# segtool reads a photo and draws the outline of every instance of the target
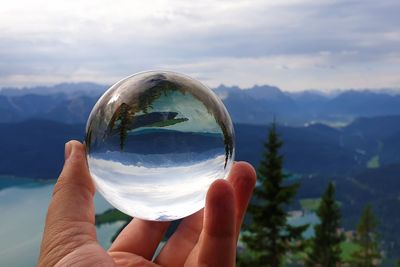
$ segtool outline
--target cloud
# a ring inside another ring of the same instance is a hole
[[[267,84],[279,86],[285,90],[301,90],[306,88],[324,90],[343,88],[380,88],[384,86],[394,88],[399,87],[400,79],[398,75],[400,54],[393,55],[369,61],[362,60],[358,63],[358,59],[354,60],[353,57],[358,57],[356,52],[341,51],[343,52],[325,54],[323,53],[300,55],[293,55],[271,56],[252,58],[211,58],[198,62],[165,66],[165,68],[172,69],[178,71],[184,71],[204,81],[206,84],[215,85],[222,83],[226,85],[238,85],[242,87],[252,87],[255,83],[262,84]]]
[[[304,0],[266,1],[219,1],[211,0],[192,2],[179,0],[135,1],[122,0],[117,3],[109,0],[91,1],[44,1],[15,0],[3,3],[0,18],[0,86],[17,86],[54,83],[65,81],[90,81],[102,83],[112,83],[123,77],[138,71],[157,68],[171,68],[192,75],[213,86],[223,83],[245,86],[264,83],[275,84],[287,90],[298,90],[310,88],[379,87],[399,87],[399,81],[392,75],[399,72],[400,40],[399,18],[400,4],[397,0],[376,1],[343,0],[315,1]]]

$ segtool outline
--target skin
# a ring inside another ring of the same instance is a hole
[[[205,208],[183,220],[176,231],[167,242],[157,257],[153,259],[155,251],[169,226],[169,222],[158,222],[133,219],[117,238],[107,252],[101,247],[96,238],[95,215],[93,199],[95,188],[89,173],[85,156],[85,146],[77,141],[71,141],[66,144],[65,151],[65,164],[55,186],[52,198],[48,210],[38,263],[38,267],[51,266],[125,266],[134,267],[175,266],[230,267],[235,266],[236,246],[242,221],[256,181],[255,171],[250,164],[243,162],[238,162],[233,165],[230,176],[227,180],[216,180],[210,187],[207,194]]]

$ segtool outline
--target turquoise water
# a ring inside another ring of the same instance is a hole
[[[24,179],[8,177],[0,177],[0,184],[0,266],[14,266],[16,267],[35,266],[37,260],[44,224],[44,220],[54,184],[53,182],[42,182],[29,179]],[[112,224],[104,225],[98,228],[98,241],[105,247],[110,246],[110,239],[123,222],[120,222]],[[96,193],[95,201],[96,213],[100,213],[110,208],[109,204]]]
[[[36,187],[50,184],[54,183],[52,181],[40,180],[36,180],[29,178],[21,178],[4,176],[0,176],[0,190],[11,187],[22,187],[26,188],[31,187]]]
[[[293,226],[298,226],[302,225],[309,224],[309,226],[303,234],[303,237],[307,239],[314,237],[315,234],[314,229],[315,226],[320,223],[320,221],[318,217],[315,213],[311,212],[313,213],[307,213],[300,217],[289,217],[288,219],[288,223]]]

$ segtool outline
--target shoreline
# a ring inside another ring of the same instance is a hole
[[[29,177],[7,176],[9,175],[0,175],[0,191],[8,188],[17,187],[27,187],[25,188],[32,187],[36,187],[41,186],[52,185],[54,184],[56,180],[50,179],[52,180],[46,179],[40,179]]]

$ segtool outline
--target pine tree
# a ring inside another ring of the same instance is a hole
[[[356,241],[360,248],[352,255],[354,265],[358,267],[369,267],[376,266],[375,262],[381,259],[378,242],[378,235],[376,229],[378,224],[377,220],[374,215],[371,205],[367,205],[364,210],[361,216],[360,221],[357,227],[356,236]]]
[[[250,223],[245,225],[245,231],[243,235],[243,241],[246,245],[247,249],[239,259],[239,265],[244,266],[253,266],[278,267],[283,265],[285,255],[290,252],[296,242],[300,240],[304,231],[309,225],[295,227],[288,224],[285,208],[293,199],[297,192],[299,184],[295,184],[285,185],[284,182],[286,177],[283,172],[283,157],[279,154],[279,150],[283,144],[277,133],[275,121],[269,131],[268,141],[265,145],[265,153],[258,170],[258,185],[255,190],[254,197],[249,206]]]
[[[335,187],[331,181],[322,197],[320,205],[317,211],[317,214],[321,223],[315,226],[315,236],[312,240],[311,247],[311,251],[308,256],[307,265],[311,267],[317,266],[334,267],[340,262],[340,258],[341,250],[340,245],[344,238],[342,234],[339,234],[337,230],[340,226],[340,222],[341,216],[339,204],[335,200]]]
[[[132,120],[132,118],[129,105],[124,104],[126,105],[121,105],[120,110],[119,118],[120,122],[119,128],[120,140],[120,149],[122,150],[124,149],[127,136],[128,136],[129,126]]]

